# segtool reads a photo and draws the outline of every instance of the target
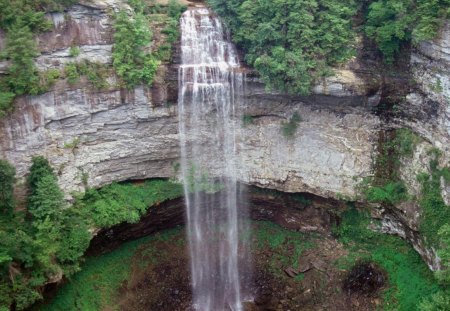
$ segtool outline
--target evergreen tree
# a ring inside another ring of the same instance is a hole
[[[13,213],[14,207],[14,196],[13,194],[15,178],[15,168],[5,160],[0,159],[0,212],[7,213],[10,215]]]

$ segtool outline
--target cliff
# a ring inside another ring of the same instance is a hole
[[[321,82],[314,89],[314,96],[296,97],[266,91],[258,80],[250,75],[246,80],[246,96],[240,107],[241,113],[252,119],[248,125],[238,118],[238,152],[243,160],[239,174],[241,182],[287,192],[306,192],[326,198],[359,200],[357,187],[362,179],[372,175],[380,131],[402,127],[410,127],[423,138],[412,159],[404,160],[403,178],[411,191],[418,195],[420,190],[416,180],[417,173],[428,168],[428,150],[433,146],[442,149],[441,166],[449,165],[450,159],[450,24],[446,24],[438,40],[423,43],[412,52],[410,67],[415,82],[411,88],[406,84],[405,100],[399,103],[389,118],[376,113],[376,107],[397,91],[390,83],[397,77],[386,79],[361,48],[357,57],[344,67],[337,70],[336,75]],[[18,99],[13,112],[7,117],[0,120],[0,156],[10,161],[16,167],[20,187],[29,168],[32,155],[44,155],[58,171],[60,185],[68,195],[72,191],[82,191],[85,186],[98,187],[116,181],[175,176],[179,155],[178,119],[176,102],[177,94],[177,55],[175,47],[174,63],[161,66],[155,83],[151,88],[142,86],[129,90],[120,89],[113,84],[105,90],[92,90],[84,80],[72,86],[60,80],[49,93],[38,96],[25,96]],[[65,63],[74,60],[70,55],[70,46],[79,46],[81,53],[76,60],[87,59],[106,64],[111,63],[112,37],[112,11],[127,7],[122,1],[88,1],[74,6],[65,13],[55,13],[48,16],[55,28],[37,38],[42,54],[35,60],[40,69],[62,68]],[[417,233],[420,209],[416,204],[399,206],[395,211],[376,211],[384,221],[383,230],[409,238],[434,269],[439,266],[434,253],[429,251]],[[284,137],[281,128],[296,111],[301,117],[296,134],[291,138]],[[445,197],[450,197],[450,188],[444,182],[442,188]],[[398,75],[399,80],[404,82],[404,76]],[[0,47],[4,45],[1,32]],[[203,132],[206,142],[209,134]],[[113,74],[109,79],[115,81]]]

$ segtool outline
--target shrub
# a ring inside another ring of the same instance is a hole
[[[80,55],[80,48],[77,46],[72,46],[71,48],[70,46],[69,55],[72,57],[76,57]]]
[[[83,204],[86,205],[95,224],[99,227],[109,227],[122,222],[128,222],[133,223],[139,221],[141,215],[143,215],[149,207],[169,199],[173,199],[182,196],[183,192],[183,187],[179,184],[161,180],[146,181],[142,186],[136,186],[132,184],[120,184],[114,183],[99,190],[89,189],[86,194]]]
[[[14,93],[10,92],[1,92],[0,90],[0,118],[4,116],[10,111],[12,110],[12,106],[14,99],[16,95]]]
[[[380,187],[373,186],[368,188],[365,193],[366,197],[369,202],[382,203],[386,203],[394,205],[395,204],[408,199],[407,189],[403,182],[398,181],[396,182],[390,182]]]
[[[450,310],[450,292],[446,291],[439,291],[439,292],[432,295],[423,300],[420,304],[418,308],[419,310],[424,311],[443,311]]]
[[[39,84],[39,79],[38,72],[34,64],[33,58],[38,55],[36,44],[33,38],[33,35],[29,27],[18,22],[13,24],[7,34],[6,49],[7,57],[12,63],[8,70],[8,84],[11,91],[18,95],[30,93],[33,87]]]
[[[334,229],[334,233],[338,236],[339,241],[343,242],[345,246],[350,252],[349,256],[345,259],[338,262],[339,267],[346,270],[350,268],[357,262],[365,262],[369,261],[375,263],[388,273],[388,287],[382,292],[382,305],[378,307],[381,310],[393,310],[404,311],[417,310],[417,306],[422,299],[437,292],[440,288],[434,279],[432,274],[417,252],[405,241],[397,237],[373,231],[368,228],[369,224],[374,225],[367,211],[358,211],[353,207],[349,207],[345,212],[341,214],[342,219],[340,225]]]
[[[302,120],[298,112],[294,112],[294,113],[288,122],[284,122],[282,126],[282,131],[283,135],[287,138],[291,138],[294,137],[295,133],[297,132],[298,126],[299,124]]]
[[[409,157],[413,156],[414,151],[415,147],[420,140],[420,137],[409,129],[405,128],[401,128],[396,131],[396,136],[394,140],[394,144],[396,145],[397,149],[398,156],[405,156]]]
[[[246,127],[250,125],[254,124],[254,117],[250,115],[243,115],[242,117],[242,121],[243,127]]]
[[[30,168],[30,173],[27,178],[27,184],[31,195],[33,195],[36,191],[38,182],[42,179],[42,177],[49,175],[54,175],[53,170],[49,163],[47,159],[42,156],[36,156],[32,158],[32,164]]]
[[[80,73],[78,71],[77,65],[74,63],[68,63],[67,65],[66,63],[64,70],[65,76],[67,79],[68,83],[73,85],[74,84],[78,82],[80,77]]]

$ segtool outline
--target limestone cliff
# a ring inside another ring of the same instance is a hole
[[[176,66],[163,66],[153,88],[139,87],[129,92],[112,87],[104,91],[94,91],[82,83],[72,87],[60,81],[50,93],[20,98],[15,105],[15,111],[8,117],[0,121],[0,154],[16,166],[19,178],[26,175],[32,155],[44,154],[58,170],[61,186],[68,192],[83,189],[83,182],[95,187],[121,180],[172,176],[176,173],[173,168],[178,158],[177,113],[176,106],[167,103],[176,101],[176,90],[167,85],[167,80],[176,85]],[[368,102],[372,95],[353,68],[347,68],[329,81],[325,81],[316,87],[317,97],[297,98],[265,92],[261,84],[250,78],[247,84],[247,98],[243,112],[255,118],[254,125],[241,127],[239,147],[243,162],[241,177],[244,182],[291,192],[308,192],[327,197],[354,197],[358,178],[370,174],[374,139],[380,122],[370,111]],[[35,60],[40,69],[62,68],[65,63],[85,59],[106,63],[111,62],[112,35],[111,10],[127,7],[120,1],[96,1],[73,6],[65,13],[54,13],[47,16],[54,22],[54,30],[39,36],[38,41],[42,54]],[[299,112],[303,120],[294,139],[285,139],[281,132],[282,123],[295,111]],[[79,46],[81,54],[74,59],[69,53],[70,46]]]
[[[389,81],[383,83],[379,71],[360,55],[346,66],[338,70],[336,75],[321,82],[314,89],[314,95],[307,97],[294,97],[265,91],[261,83],[250,75],[247,79],[245,100],[241,104],[242,113],[253,120],[247,125],[238,118],[238,151],[242,161],[239,176],[246,183],[287,192],[306,192],[328,198],[343,199],[357,199],[357,185],[365,177],[372,175],[379,130],[399,127],[410,127],[424,138],[412,160],[405,164],[402,176],[412,192],[419,193],[416,177],[416,173],[427,168],[427,151],[432,145],[444,151],[441,165],[448,165],[450,157],[450,24],[447,24],[438,40],[422,43],[411,55],[411,70],[416,83],[394,112],[388,120],[373,112],[389,87]],[[45,155],[58,171],[60,184],[67,193],[83,190],[85,185],[97,187],[116,181],[175,176],[179,155],[178,119],[176,103],[177,63],[175,54],[175,64],[166,64],[161,67],[154,85],[125,91],[113,86],[101,91],[92,90],[83,80],[73,87],[61,80],[50,92],[42,95],[22,97],[17,100],[13,113],[0,121],[0,156],[7,159],[16,167],[19,180],[26,176],[33,155]],[[79,46],[81,54],[75,58],[93,60],[106,64],[111,63],[112,35],[111,11],[127,7],[121,0],[85,2],[74,6],[65,13],[55,13],[48,16],[53,22],[55,29],[38,37],[38,41],[42,54],[35,60],[40,69],[61,68],[66,62],[74,60],[69,51],[71,46]],[[427,250],[417,233],[420,211],[417,205],[401,205],[393,213],[379,212],[384,221],[383,230],[401,235],[409,239],[434,268],[438,267],[434,253]],[[280,128],[295,112],[302,118],[294,138],[285,138]],[[443,184],[444,197],[450,197],[450,188]],[[4,45],[4,37],[0,31],[0,48]],[[3,69],[8,64],[0,64],[0,75]]]

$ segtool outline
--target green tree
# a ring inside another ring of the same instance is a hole
[[[386,61],[390,63],[393,62],[400,49],[401,45],[412,41],[416,43],[423,40],[428,40],[434,38],[445,20],[450,14],[450,0],[379,0],[373,2],[369,7],[365,29],[367,34],[370,38],[374,39],[384,56]]]
[[[151,42],[152,34],[149,29],[148,23],[144,16],[140,13],[136,14],[132,20],[125,11],[121,11],[116,16],[114,27],[115,32],[114,36],[113,59],[113,65],[118,75],[129,88],[142,83],[150,85],[153,81],[159,62],[151,53],[145,51],[145,47]]]
[[[356,13],[356,6],[353,0],[338,1],[334,0],[246,0],[239,1],[209,0],[210,3],[224,19],[232,30],[234,41],[246,51],[245,59],[248,64],[255,67],[268,88],[279,90],[294,94],[309,94],[314,82],[324,76],[331,74],[330,66],[347,60],[353,53],[354,32],[351,23],[351,17]]]
[[[39,84],[39,76],[33,60],[38,54],[36,44],[33,38],[33,34],[28,26],[24,26],[21,22],[16,22],[11,27],[7,35],[7,41],[6,51],[8,58],[12,63],[8,70],[8,84],[11,91],[18,95],[29,93]]]
[[[48,161],[45,157],[41,156],[36,156],[32,158],[32,164],[30,168],[30,173],[27,178],[27,182],[29,190],[31,195],[34,195],[36,191],[38,183],[42,178],[43,177],[47,175],[54,175],[54,172]]]
[[[0,159],[0,212],[7,213],[11,215],[14,209],[14,194],[13,194],[15,178],[15,174],[16,172],[14,167],[5,160]]]
[[[57,222],[60,218],[61,213],[64,206],[64,196],[58,185],[56,177],[52,174],[45,174],[39,179],[33,192],[29,198],[29,202],[28,206],[29,212],[33,215],[36,220],[43,221],[49,216],[51,221]]]

